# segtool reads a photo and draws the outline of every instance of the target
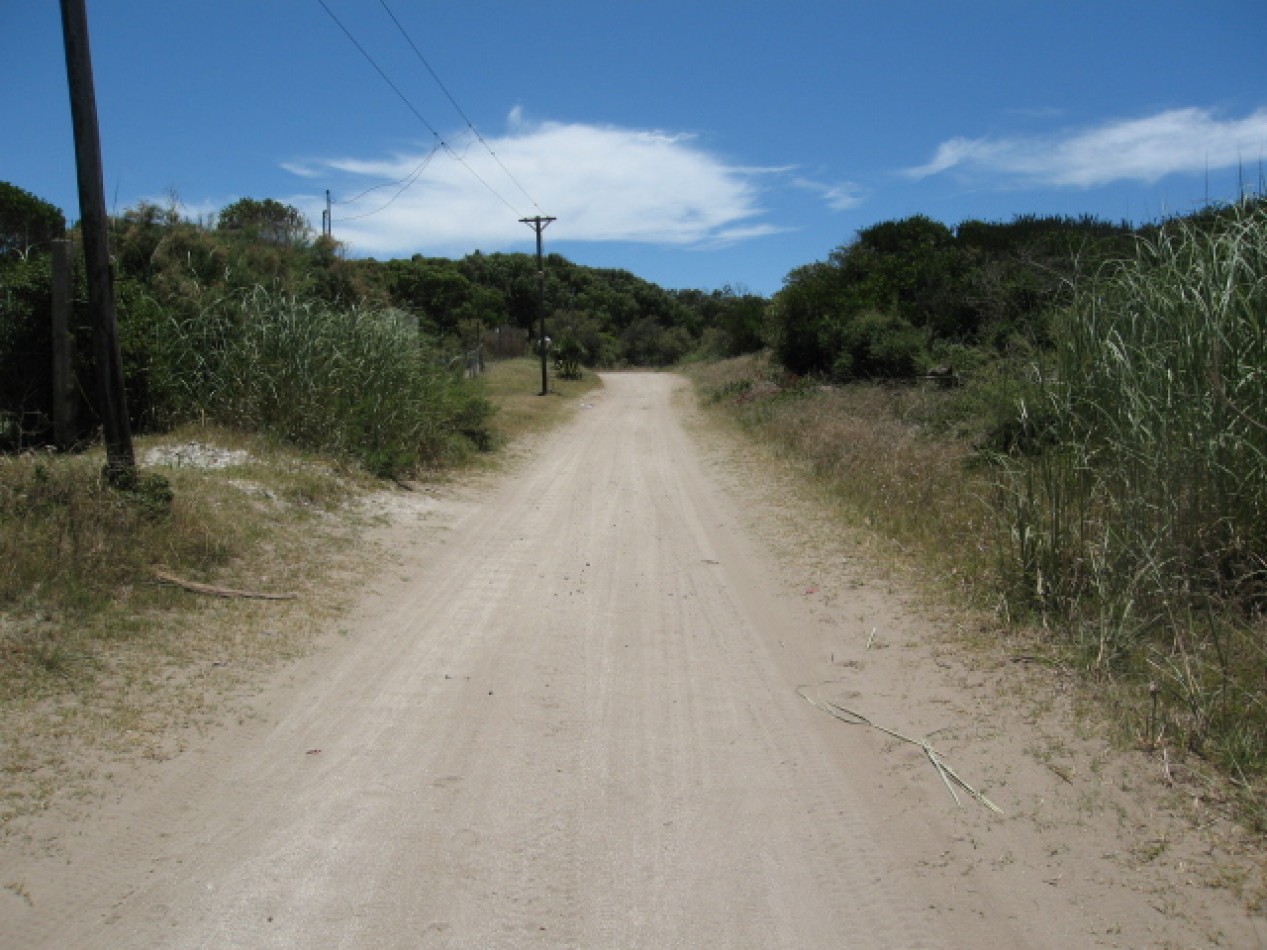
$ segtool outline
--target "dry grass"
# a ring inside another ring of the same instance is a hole
[[[363,558],[362,531],[374,517],[360,514],[356,501],[384,486],[354,466],[282,448],[271,440],[211,426],[184,428],[162,437],[137,439],[137,455],[143,474],[161,474],[171,486],[172,503],[123,497],[101,484],[102,454],[0,457],[0,841],[11,838],[25,817],[91,797],[117,763],[175,755],[187,730],[211,727],[245,708],[238,700],[269,672],[313,649],[349,602],[349,588],[379,562]],[[539,363],[522,360],[492,365],[486,378],[490,396],[501,408],[496,420],[501,443],[543,431],[565,419],[582,395],[601,385],[597,377],[553,383],[551,396],[539,397]],[[299,595],[291,601],[227,600],[202,596],[158,581],[152,569],[158,564],[182,578],[232,588]]]
[[[99,765],[120,756],[163,757],[172,753],[180,729],[216,722],[234,708],[228,697],[263,672],[311,647],[317,620],[336,608],[339,591],[327,581],[354,550],[355,524],[332,513],[370,484],[362,475],[221,430],[186,428],[162,439],[138,439],[138,458],[179,447],[190,465],[143,465],[143,472],[163,474],[174,493],[168,509],[123,495],[100,484],[101,456],[28,456],[0,460],[0,781],[0,837],[16,818],[85,794]],[[253,589],[297,592],[300,597],[287,603],[214,600],[159,582],[152,570],[158,563],[186,578]],[[197,455],[212,448],[241,452],[227,468],[201,468]]]
[[[839,502],[840,515],[855,524],[870,528],[962,587],[985,591],[991,576],[996,530],[987,500],[990,489],[988,475],[968,465],[973,450],[967,437],[931,431],[928,423],[948,397],[944,391],[911,387],[866,386],[826,387],[779,379],[763,357],[746,357],[697,368],[691,372],[707,401],[728,404],[742,425],[751,433],[808,469],[823,489]]]
[[[946,402],[962,397],[944,391],[876,386],[813,387],[783,378],[761,358],[749,357],[691,370],[705,404],[711,402],[772,451],[806,471],[823,494],[839,502],[833,515],[876,536],[873,553],[898,552],[893,561],[953,610],[976,607],[982,646],[996,652],[1004,639],[1008,651],[1057,670],[1082,672],[1080,692],[1087,717],[1110,726],[1123,746],[1134,746],[1155,757],[1165,782],[1187,791],[1199,808],[1235,816],[1255,831],[1267,829],[1267,796],[1261,776],[1224,763],[1262,761],[1261,744],[1250,725],[1261,718],[1254,703],[1230,706],[1240,696],[1221,672],[1237,662],[1245,669],[1261,669],[1263,626],[1260,619],[1250,633],[1212,618],[1206,663],[1195,662],[1201,647],[1152,655],[1152,678],[1116,674],[1079,640],[1075,624],[1010,612],[1008,566],[1013,536],[999,500],[999,472],[976,461],[969,437],[929,421],[945,417]],[[1217,726],[1224,744],[1242,743],[1228,755],[1201,754],[1188,737],[1211,733]],[[1110,615],[1095,628],[1102,637],[1117,629]],[[1226,711],[1230,729],[1215,721],[1210,710]],[[1241,652],[1253,654],[1253,665],[1239,660]],[[1186,631],[1175,626],[1171,636],[1178,641]]]
[[[490,426],[502,441],[546,431],[561,423],[584,395],[602,386],[601,380],[591,371],[578,380],[557,379],[551,370],[549,377],[549,396],[541,396],[540,361],[531,357],[489,363],[484,378],[490,399],[498,408]]]

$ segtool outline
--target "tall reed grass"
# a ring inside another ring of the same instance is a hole
[[[1164,738],[1222,758],[1236,770],[1267,772],[1267,651],[1264,647],[1263,609],[1267,606],[1267,208],[1260,203],[1235,207],[1213,217],[1172,222],[1138,241],[1135,258],[1108,266],[1078,291],[1074,304],[1057,318],[1055,363],[1022,409],[1042,422],[1036,449],[1006,457],[1000,497],[1011,553],[1004,567],[1015,603],[1058,619],[1077,634],[1095,668],[1144,676],[1173,701],[1174,717],[1154,727]]]
[[[236,428],[266,433],[303,448],[356,458],[377,474],[392,475],[429,463],[452,461],[477,448],[487,447],[492,406],[474,384],[445,369],[435,349],[409,318],[398,313],[363,307],[342,308],[259,289],[218,301],[193,318],[172,317],[158,324],[150,350],[153,357],[148,376],[154,402],[169,423],[202,418]]]
[[[982,467],[968,464],[972,457],[971,438],[963,432],[954,411],[968,394],[926,387],[873,384],[822,386],[811,380],[792,379],[768,363],[765,356],[751,356],[695,366],[690,370],[707,402],[726,405],[746,430],[807,468],[840,507],[838,514],[851,521],[866,525],[904,551],[918,552],[924,563],[975,598],[993,584],[993,547],[995,527],[988,502],[990,482]]]

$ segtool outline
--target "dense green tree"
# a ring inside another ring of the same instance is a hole
[[[388,297],[378,262],[347,259],[343,245],[332,237],[321,235],[314,240],[307,253],[305,292],[327,303],[387,305]]]
[[[573,339],[579,348],[578,358],[581,363],[593,367],[608,367],[621,362],[622,344],[604,320],[592,311],[577,309],[556,310],[549,318],[549,325],[560,340]]]
[[[244,197],[222,209],[218,217],[218,230],[233,233],[258,241],[283,245],[295,245],[305,243],[312,235],[312,228],[300,211],[292,206],[272,199],[258,200]]]
[[[926,335],[899,315],[874,310],[850,315],[839,323],[829,325],[824,332],[825,342],[834,356],[831,371],[832,378],[844,381],[863,378],[874,379],[910,378],[920,372],[925,358]]]
[[[48,430],[51,410],[51,362],[50,295],[51,267],[49,254],[19,256],[17,252],[0,258],[0,449],[10,450],[38,442],[40,435]]]
[[[165,208],[155,203],[143,201],[136,206],[128,209],[110,221],[112,254],[116,277],[132,277],[147,280],[153,277],[161,268],[158,256],[164,240],[182,225],[193,228],[182,220],[175,206]]]
[[[546,331],[555,339],[560,339],[553,322],[562,315],[577,336],[589,365],[666,365],[697,346],[703,326],[696,311],[669,292],[621,269],[598,269],[579,266],[554,253],[545,258],[545,299],[550,322]],[[539,312],[536,258],[526,254],[484,254],[477,252],[458,262],[459,269],[475,290],[467,306],[485,314],[494,311],[495,320],[485,320],[491,326],[507,323],[536,333]]]
[[[770,340],[779,359],[792,371],[830,374],[842,377],[916,374],[927,349],[950,344],[987,345],[1004,349],[1018,338],[1041,344],[1045,340],[1047,312],[1067,298],[1078,270],[1120,252],[1130,236],[1129,228],[1092,219],[1018,217],[1012,223],[965,222],[956,230],[919,214],[903,220],[882,222],[860,231],[855,241],[834,250],[827,261],[794,269],[767,310]]]
[[[0,257],[12,254],[25,254],[32,248],[65,236],[66,225],[63,213],[53,205],[14,185],[0,181]]]
[[[830,325],[844,319],[847,288],[839,266],[833,263],[816,262],[796,268],[786,277],[783,289],[775,296],[770,309],[770,340],[777,359],[790,371],[799,374],[829,372],[836,358],[830,340],[825,334]]]
[[[672,292],[673,300],[691,315],[687,324],[693,335],[707,336],[706,355],[721,357],[731,357],[759,351],[766,345],[765,330],[767,299],[740,288],[727,286],[710,292],[699,290],[680,290]]]
[[[914,326],[928,328],[938,337],[949,339],[970,339],[975,333],[976,327],[971,308],[967,306],[964,293],[965,259],[949,228],[921,214],[898,221],[883,222],[860,231],[857,242],[834,251],[830,259],[840,267],[852,291],[852,309],[892,310]]]
[[[460,319],[471,319],[463,310],[472,297],[473,286],[452,260],[426,258],[416,255],[408,261],[394,260],[382,265],[385,286],[394,305],[408,310],[441,330],[453,331]]]
[[[0,449],[8,450],[46,443],[52,436],[51,323],[52,241],[67,237],[64,215],[55,206],[14,185],[0,182]],[[71,328],[82,341],[90,339],[83,324],[84,310],[72,302]],[[73,278],[83,279],[81,270]],[[83,294],[72,293],[72,301]]]

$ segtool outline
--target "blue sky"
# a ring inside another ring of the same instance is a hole
[[[546,249],[587,265],[624,268],[667,287],[737,287],[769,295],[793,267],[821,259],[870,224],[922,212],[953,226],[964,219],[1008,220],[1017,214],[1083,214],[1140,222],[1235,198],[1241,183],[1256,188],[1267,171],[1267,4],[1260,0],[1003,2],[618,0],[419,3],[406,0],[88,0],[108,202],[116,212],[149,201],[178,200],[185,215],[206,218],[238,197],[273,198],[298,206],[319,227],[326,188],[334,197],[334,233],[354,256],[463,255],[474,250],[533,251],[534,233],[518,219],[540,214],[558,217],[545,232]],[[0,179],[18,185],[78,216],[67,91],[57,3],[0,0],[0,54],[9,82],[0,103]],[[398,89],[399,96],[348,37],[345,27]]]

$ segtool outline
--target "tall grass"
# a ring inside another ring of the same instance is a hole
[[[1039,448],[1007,459],[1001,499],[1012,550],[1006,569],[1015,602],[1068,622],[1099,669],[1145,676],[1175,703],[1167,738],[1222,758],[1238,771],[1267,771],[1267,665],[1262,612],[1267,603],[1267,207],[1243,205],[1202,221],[1178,220],[1139,240],[1135,258],[1108,267],[1078,292],[1074,304],[1057,319],[1055,366],[1026,408],[1043,422]]]
[[[437,352],[409,318],[396,312],[362,307],[342,308],[259,289],[220,300],[192,319],[171,317],[155,325],[149,380],[155,403],[168,422],[204,418],[236,428],[267,433],[299,447],[356,458],[377,474],[394,475],[421,465],[454,460],[476,448],[487,448],[492,407],[473,384],[445,369]]]
[[[521,437],[545,432],[559,425],[576,411],[579,399],[602,387],[602,380],[595,372],[587,372],[581,378],[565,379],[556,374],[549,379],[549,396],[540,396],[540,363],[536,357],[521,357],[490,362],[483,377],[489,399],[497,406],[497,412],[491,423],[496,439],[504,443]]]
[[[732,411],[751,430],[813,468],[851,515],[898,542],[933,571],[952,577],[981,603],[1000,605],[1005,621],[1043,632],[1061,660],[1088,669],[1129,736],[1172,757],[1194,752],[1232,781],[1213,787],[1242,796],[1242,815],[1267,830],[1267,461],[1267,209],[1241,206],[1200,220],[1174,222],[1140,240],[1135,256],[1102,269],[1078,289],[1072,305],[1054,318],[1054,350],[1030,353],[1034,364],[1023,375],[1011,361],[975,368],[960,391],[880,386],[826,387],[790,379],[760,361],[740,360],[691,369],[704,394]],[[999,408],[1007,402],[1020,409],[1009,417]]]
[[[921,387],[874,384],[823,386],[811,381],[793,379],[769,365],[764,357],[748,356],[689,369],[707,402],[726,405],[746,429],[787,457],[805,465],[847,519],[868,526],[906,552],[918,552],[925,563],[975,597],[992,582],[994,524],[988,503],[989,481],[981,467],[968,465],[972,455],[971,439],[955,414],[959,403],[976,395]]]

